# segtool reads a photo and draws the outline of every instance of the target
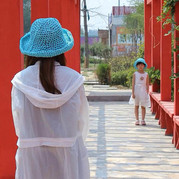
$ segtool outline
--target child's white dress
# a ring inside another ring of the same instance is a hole
[[[135,106],[139,106],[140,105],[145,107],[149,107],[151,106],[150,101],[150,97],[148,93],[147,95],[146,81],[148,73],[147,72],[141,73],[140,74],[137,70],[135,73],[135,85],[134,90],[135,98],[136,99],[132,98],[132,94],[129,101],[129,104],[135,104]]]

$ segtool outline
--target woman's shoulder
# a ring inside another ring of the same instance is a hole
[[[16,76],[27,77],[29,77],[37,75],[39,69],[37,65],[30,65],[32,66],[28,66],[28,67],[23,69],[16,74]]]

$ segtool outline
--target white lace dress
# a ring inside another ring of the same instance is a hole
[[[132,94],[129,101],[129,104],[133,104],[137,106],[141,106],[140,105],[145,107],[149,107],[151,106],[150,101],[150,97],[148,93],[147,92],[146,81],[148,73],[147,72],[141,73],[140,74],[137,70],[135,73],[135,85],[134,90],[135,98],[136,99],[132,98]]]

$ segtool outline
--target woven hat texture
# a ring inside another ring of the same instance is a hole
[[[138,58],[134,63],[134,68],[137,69],[138,69],[137,66],[138,63],[143,63],[145,65],[144,69],[148,68],[147,67],[147,64],[143,58]]]
[[[51,57],[59,55],[66,52],[72,48],[74,44],[74,40],[72,35],[71,32],[66,29],[62,28],[61,25],[57,19],[53,18],[42,18],[35,20],[32,24],[30,31],[20,39],[20,49],[21,53],[22,53],[29,56],[40,57]]]

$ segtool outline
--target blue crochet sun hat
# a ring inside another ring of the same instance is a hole
[[[148,68],[147,67],[147,64],[143,58],[138,58],[134,63],[134,68],[137,69],[138,69],[137,66],[138,63],[143,63],[145,65],[144,69]]]
[[[57,19],[53,18],[42,18],[35,20],[32,24],[30,31],[20,39],[20,49],[21,53],[29,56],[38,57],[51,57],[59,55],[68,51],[72,48],[74,44],[74,40],[72,35],[71,32],[66,29],[62,28],[61,25]]]

